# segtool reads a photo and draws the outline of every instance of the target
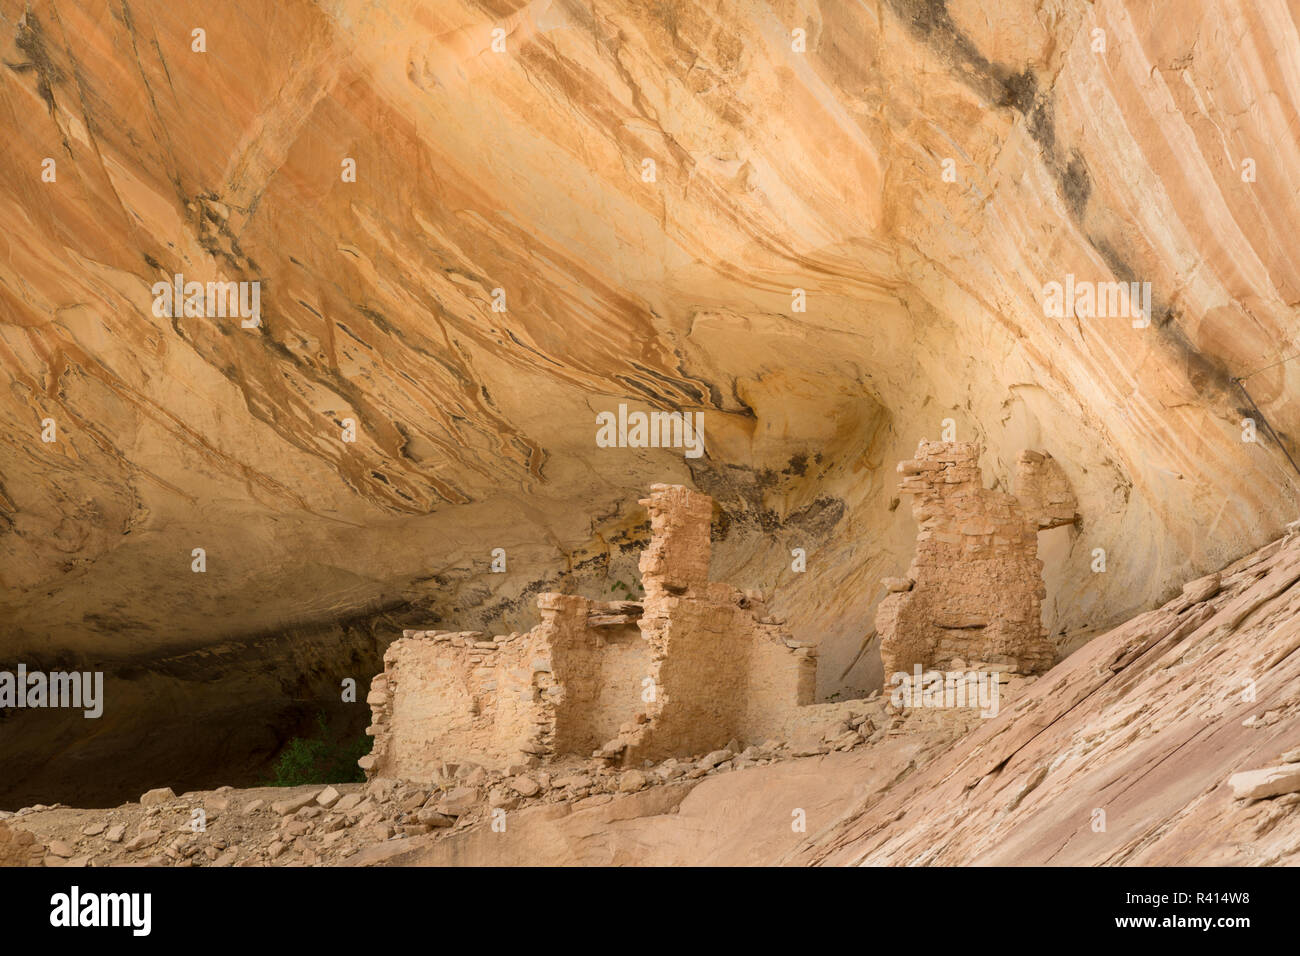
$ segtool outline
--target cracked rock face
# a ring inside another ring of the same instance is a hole
[[[1076,493],[1081,523],[1044,534],[1044,627],[1058,652],[1264,542],[1295,514],[1294,475],[1267,428],[1245,443],[1242,419],[1256,415],[1232,380],[1293,354],[1299,294],[1295,12],[1280,2],[1191,2],[1173,19],[1146,3],[921,2],[776,4],[591,2],[475,3],[248,2],[235,13],[193,3],[0,2],[1,91],[7,146],[0,154],[0,422],[0,615],[6,659],[153,668],[158,659],[406,609],[491,633],[531,627],[536,593],[633,585],[646,528],[629,501],[655,480],[694,486],[717,501],[713,577],[769,591],[770,605],[796,636],[819,643],[821,697],[879,685],[878,651],[867,639],[885,578],[906,571],[916,528],[895,499],[893,464],[947,428],[984,447],[984,474],[1006,491],[1023,447],[1051,453]],[[700,414],[705,449],[598,446],[596,416],[620,408]],[[183,281],[260,283],[259,324],[156,308],[154,285]],[[1249,393],[1288,448],[1297,425],[1295,365],[1282,363],[1246,379]],[[1107,282],[1149,284],[1146,328],[1102,308]],[[1049,308],[1047,284],[1069,285],[1072,310]],[[791,550],[804,549],[808,571],[792,571]]]

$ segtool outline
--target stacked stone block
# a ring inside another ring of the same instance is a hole
[[[900,492],[912,496],[912,512],[919,525],[915,555],[906,578],[884,579],[889,593],[878,608],[876,618],[886,679],[896,672],[911,672],[918,663],[924,669],[947,669],[955,660],[968,667],[975,663],[1026,673],[1043,671],[1054,663],[1054,649],[1043,632],[1040,607],[1045,594],[1037,545],[1037,531],[1075,521],[1076,503],[1063,472],[1051,457],[1028,451],[1018,460],[1018,483],[1026,487],[1026,499],[984,488],[979,463],[980,447],[974,442],[921,442],[914,459],[900,463]]]

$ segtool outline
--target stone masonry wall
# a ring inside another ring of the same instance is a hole
[[[1021,507],[1027,518],[1037,523],[1038,531],[1073,524],[1077,518],[1077,499],[1060,464],[1049,455],[1025,449],[1018,458],[1014,490]]]
[[[836,704],[822,705],[814,704],[816,693],[816,646],[811,642],[794,640],[778,625],[761,623],[761,614],[752,627],[753,641],[750,660],[745,714],[741,739],[749,743],[790,739],[794,728],[813,718],[808,715],[827,707],[834,709]],[[755,601],[749,605],[758,611],[762,605]]]
[[[373,679],[368,700],[372,708],[373,752],[360,762],[370,775],[426,781],[443,763],[469,759],[489,769],[519,767],[557,752],[589,752],[618,734],[620,728],[634,718],[643,678],[649,674],[650,651],[635,623],[641,606],[630,602],[594,602],[580,596],[546,593],[537,598],[542,622],[527,633],[486,639],[478,632],[408,631],[385,652],[385,672]]]
[[[761,595],[708,580],[713,499],[681,486],[657,485],[642,503],[650,514],[651,540],[641,559],[644,602],[596,602],[576,595],[544,594],[537,599],[542,622],[525,634],[487,639],[477,632],[409,631],[385,653],[385,670],[371,685],[373,752],[360,762],[369,775],[421,781],[430,779],[444,763],[472,762],[494,771],[525,767],[560,754],[590,754],[623,764],[716,750],[737,739],[755,743],[778,738],[807,723],[815,691],[815,649],[810,642],[796,642],[766,614]]]
[[[979,464],[980,446],[971,442],[921,442],[914,459],[900,463],[901,493],[912,495],[912,512],[919,525],[916,552],[906,578],[888,578],[883,581],[891,593],[879,605],[876,618],[885,676],[915,667],[943,669],[956,659],[968,666],[991,665],[1026,673],[1044,670],[1054,662],[1054,652],[1041,627],[1041,601],[1045,596],[1041,562],[1037,556],[1037,531],[1074,521],[1076,505],[1063,471],[1050,456],[1023,452],[1017,466],[1017,484],[1026,488],[1026,499],[984,488]]]
[[[430,780],[443,761],[474,754],[477,764],[502,770],[521,755],[549,753],[554,733],[556,700],[560,695],[551,672],[550,648],[546,638],[546,620],[525,634],[486,640],[477,632],[409,632],[385,652],[385,671],[372,680],[370,696],[374,748],[359,764],[372,775],[414,780]]]
[[[563,609],[564,614],[551,613],[547,635],[551,648],[554,676],[561,691],[557,704],[554,750],[560,753],[589,753],[617,735],[624,724],[635,719],[640,706],[643,679],[650,673],[650,650],[635,622],[642,606],[629,602],[599,603],[575,596],[550,594],[541,596],[538,603],[545,616],[550,609]]]
[[[621,754],[625,765],[718,747],[732,739],[755,740],[787,723],[791,710],[812,702],[815,683],[815,658],[786,645],[787,636],[776,625],[760,623],[761,597],[708,579],[712,498],[684,487],[655,484],[649,498],[640,501],[650,514],[652,541],[639,562],[645,594],[641,630],[653,653],[650,671],[656,698],[646,707],[647,720],[606,745],[605,754]]]

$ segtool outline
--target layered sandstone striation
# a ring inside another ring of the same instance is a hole
[[[900,493],[911,497],[913,514],[919,526],[914,557],[905,579],[885,579],[889,594],[879,605],[876,619],[885,674],[911,672],[918,664],[922,669],[990,665],[1028,673],[1046,670],[1055,660],[1055,650],[1043,630],[1041,604],[1046,593],[1038,551],[1038,531],[1075,522],[1076,503],[1065,474],[1052,457],[1026,450],[1018,461],[1016,495],[985,488],[979,462],[981,448],[976,442],[921,442],[913,459],[899,463]]]
[[[653,479],[699,487],[735,517],[714,551],[718,578],[752,582],[819,647],[818,697],[879,686],[879,664],[864,647],[884,574],[908,564],[915,530],[892,503],[892,466],[947,417],[986,449],[988,474],[1009,477],[1022,447],[1047,448],[1066,467],[1088,523],[1046,566],[1048,632],[1073,643],[1162,600],[1167,589],[1266,543],[1296,511],[1295,477],[1268,430],[1243,443],[1240,377],[1291,452],[1300,424],[1296,305],[1300,301],[1294,7],[1278,0],[1188,0],[1172,12],[1143,0],[1070,3],[889,0],[878,4],[594,1],[501,6],[471,2],[247,0],[236,7],[157,0],[108,7],[88,0],[0,0],[0,107],[7,135],[0,166],[0,609],[8,658],[110,655],[168,685],[167,659],[376,613],[419,596],[421,620],[494,634],[526,629],[536,593],[582,589],[632,573],[639,545],[626,504]],[[192,281],[261,281],[261,325],[154,313],[151,286],[179,274]],[[707,450],[598,448],[595,416],[619,407],[702,413]],[[1049,313],[1043,287],[1071,275],[1081,282],[1150,281],[1152,322]],[[193,723],[233,731],[266,691],[233,679],[229,698],[193,704]],[[54,746],[19,751],[12,741],[56,736],[36,721],[0,746],[23,780],[36,780]],[[112,750],[162,763],[181,749],[124,731]],[[104,738],[58,731],[57,749],[75,765]],[[798,546],[823,573],[787,589],[788,550]],[[134,699],[146,727],[156,701],[189,698],[200,682]],[[492,575],[487,553],[507,549],[511,573]],[[337,681],[348,661],[343,650],[318,671]],[[1111,556],[1106,575],[1087,572],[1096,547]],[[197,547],[209,555],[205,575],[188,570]]]
[[[475,632],[408,632],[385,653],[385,669],[371,684],[373,751],[360,762],[370,776],[428,781],[445,765],[470,762],[494,770],[522,769],[560,754],[590,754],[626,765],[722,748],[730,742],[787,739],[801,727],[829,718],[838,705],[814,706],[816,655],[811,643],[796,641],[765,612],[761,595],[709,580],[713,503],[710,497],[682,486],[657,484],[643,504],[650,515],[651,539],[640,562],[645,597],[641,602],[597,602],[580,596],[549,593],[539,596],[540,623],[526,633],[489,638]]]

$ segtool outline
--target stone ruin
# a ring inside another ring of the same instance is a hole
[[[890,593],[877,608],[876,622],[886,682],[894,672],[910,672],[915,668],[943,670],[985,666],[1025,673],[1044,671],[1054,663],[1055,652],[1041,624],[1041,603],[1045,595],[1037,537],[1038,531],[1074,523],[1078,504],[1062,468],[1051,456],[1025,450],[1018,458],[1014,495],[984,488],[979,462],[981,447],[975,442],[921,442],[914,459],[899,463],[900,493],[912,495],[912,512],[919,525],[915,555],[906,578],[886,578],[883,582]]]
[[[548,593],[538,596],[541,622],[527,633],[487,638],[476,632],[408,631],[385,651],[385,669],[371,684],[373,752],[360,761],[368,776],[427,781],[446,763],[468,763],[508,772],[562,755],[594,756],[622,766],[715,750],[735,741],[787,740],[800,729],[834,716],[839,704],[814,705],[816,656],[813,644],[794,640],[766,614],[761,594],[709,581],[712,498],[682,486],[656,484],[642,504],[649,512],[652,538],[639,563],[645,595],[641,602],[601,602],[575,595]]]

